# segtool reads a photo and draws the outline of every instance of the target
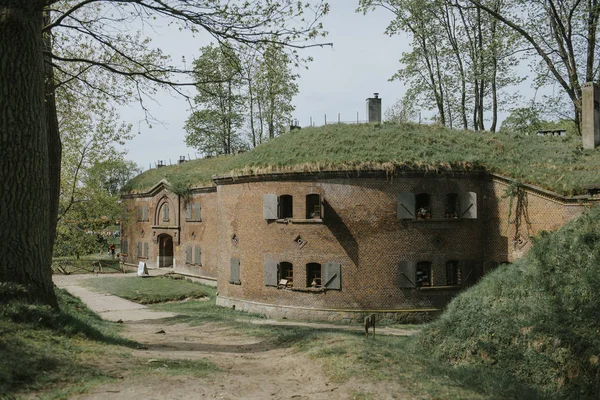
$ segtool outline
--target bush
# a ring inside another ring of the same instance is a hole
[[[549,395],[554,393],[563,398],[596,398],[600,388],[600,297],[597,293],[600,288],[600,207],[597,207],[554,233],[540,235],[527,255],[513,264],[505,265],[487,276],[476,286],[454,299],[440,319],[427,327],[419,337],[420,343],[439,358],[456,365],[484,365],[505,370],[518,379]]]

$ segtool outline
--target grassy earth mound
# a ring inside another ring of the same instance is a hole
[[[438,358],[460,366],[483,365],[502,370],[550,397],[571,398],[596,398],[600,392],[600,264],[600,207],[596,207],[570,223],[557,232],[543,234],[536,238],[533,247],[524,258],[499,268],[487,276],[477,285],[454,299],[440,319],[428,326],[419,336],[419,343]]]

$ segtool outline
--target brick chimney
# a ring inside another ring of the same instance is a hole
[[[582,85],[582,130],[583,148],[592,150],[600,146],[600,87],[594,83],[589,82]]]
[[[382,111],[381,100],[379,97],[379,93],[374,93],[373,98],[366,98],[366,107],[367,123],[381,123],[382,119]]]

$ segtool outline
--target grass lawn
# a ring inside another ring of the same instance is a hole
[[[142,304],[149,304],[198,298],[202,298],[207,296],[206,290],[201,286],[183,279],[176,279],[168,276],[142,277],[133,276],[131,277],[104,277],[100,279],[89,278],[84,284],[95,290],[110,293],[123,298]]]
[[[600,150],[582,150],[581,138],[575,135],[567,137],[542,137],[453,130],[437,126],[421,126],[413,124],[353,125],[342,124],[297,130],[274,139],[250,151],[234,156],[224,156],[187,162],[162,168],[148,170],[128,183],[123,190],[132,193],[146,191],[162,179],[168,179],[173,191],[183,193],[189,187],[212,186],[211,176],[227,174],[258,174],[271,172],[381,169],[393,172],[396,168],[412,170],[437,171],[467,171],[475,169],[482,169],[511,177],[521,182],[534,184],[562,194],[569,195],[585,193],[585,186],[600,183]]]

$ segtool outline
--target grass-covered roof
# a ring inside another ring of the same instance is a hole
[[[177,188],[212,186],[211,176],[224,174],[247,175],[276,172],[379,169],[392,170],[398,168],[431,171],[466,171],[483,168],[488,171],[504,175],[525,183],[533,184],[564,195],[583,194],[586,187],[600,182],[600,150],[582,150],[581,137],[545,137],[498,134],[453,130],[436,126],[421,126],[410,124],[363,125],[334,125],[296,130],[266,143],[246,153],[185,162],[181,164],[146,171],[129,182],[122,190],[126,193],[136,193],[145,192],[164,178]]]

